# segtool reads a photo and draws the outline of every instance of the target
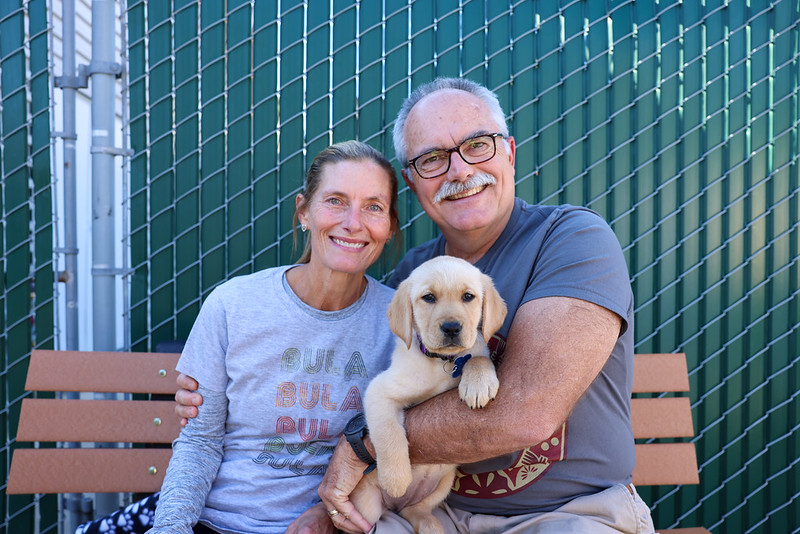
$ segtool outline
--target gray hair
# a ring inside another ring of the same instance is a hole
[[[458,78],[438,78],[432,81],[422,85],[415,89],[402,105],[394,124],[393,137],[395,155],[403,168],[407,167],[408,156],[407,147],[404,136],[404,128],[411,109],[423,98],[428,95],[441,90],[450,89],[465,91],[476,96],[487,105],[491,117],[505,138],[509,132],[504,113],[500,105],[497,95],[485,87],[468,79]]]

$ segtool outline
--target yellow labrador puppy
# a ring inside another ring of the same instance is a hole
[[[370,438],[376,450],[377,470],[367,474],[351,496],[352,502],[370,523],[374,524],[386,509],[397,510],[418,532],[436,534],[443,532],[441,524],[431,513],[446,497],[453,483],[457,465],[411,465],[404,425],[404,409],[458,386],[460,397],[471,408],[481,408],[496,396],[499,384],[487,345],[488,340],[502,325],[507,312],[506,306],[490,278],[468,262],[455,257],[439,256],[420,265],[399,285],[387,312],[390,326],[398,338],[389,368],[374,378],[366,390],[364,399],[365,413]]]

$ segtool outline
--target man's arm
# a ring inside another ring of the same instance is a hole
[[[512,452],[545,441],[566,420],[579,399],[603,367],[618,337],[622,321],[618,315],[600,306],[582,300],[563,297],[549,297],[529,301],[518,309],[510,330],[503,363],[498,369],[500,389],[496,398],[481,410],[471,410],[459,399],[457,389],[447,392],[407,411],[405,425],[409,439],[411,460],[416,463],[470,463]],[[182,373],[178,380],[176,413],[184,419],[196,416],[202,397],[191,390],[196,388],[196,382]]]
[[[518,309],[510,330],[503,363],[498,369],[500,388],[497,397],[481,410],[471,410],[459,399],[457,389],[449,391],[406,411],[405,424],[409,441],[409,452],[413,463],[471,463],[517,451],[548,439],[568,417],[577,402],[604,366],[619,336],[622,318],[603,307],[582,300],[563,297],[549,297],[529,301]],[[348,443],[340,440],[318,491],[326,507],[348,511],[351,520],[364,521],[349,501],[349,495],[361,478],[365,466],[352,452]],[[368,438],[364,443],[371,448]]]
[[[471,410],[458,397],[458,390],[452,390],[407,411],[405,423],[412,463],[470,463],[510,453],[541,442],[549,438],[568,417],[575,405],[605,364],[619,336],[622,320],[619,316],[603,307],[582,300],[563,297],[549,297],[529,301],[519,308],[510,329],[503,363],[498,369],[500,389],[496,398],[481,410]]]

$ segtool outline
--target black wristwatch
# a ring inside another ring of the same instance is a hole
[[[344,435],[358,458],[368,465],[363,474],[369,473],[376,468],[376,461],[371,455],[364,444],[363,440],[368,434],[368,430],[365,416],[362,412],[352,418],[347,424],[344,431]]]

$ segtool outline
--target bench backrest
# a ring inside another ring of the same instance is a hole
[[[633,483],[640,486],[654,485],[699,484],[697,460],[694,443],[673,439],[694,437],[694,431],[689,396],[674,396],[673,393],[685,393],[689,391],[689,381],[685,354],[679,353],[664,354],[635,354],[633,396],[631,403],[632,424],[636,446],[636,464],[633,475]],[[668,394],[660,397],[654,395]]]
[[[173,396],[176,390],[176,364],[180,354],[33,350],[30,360],[25,389],[30,391],[162,394],[169,397],[161,400],[23,399],[17,435],[17,442],[75,442],[75,448],[18,448],[14,451],[7,489],[7,494],[110,492],[154,492],[160,488],[171,453],[170,445],[180,430],[179,419],[175,413]],[[135,447],[130,444],[148,444]]]
[[[34,350],[31,356],[26,384],[28,391],[50,391],[166,394],[170,398],[162,400],[23,399],[17,438],[18,442],[45,442],[110,443],[113,447],[93,446],[77,448],[18,448],[14,451],[7,490],[8,494],[41,493],[154,492],[160,488],[171,453],[169,445],[181,430],[172,398],[176,389],[176,365],[179,354],[64,351]],[[637,354],[635,358],[633,392],[631,407],[637,458],[633,479],[636,485],[699,484],[694,443],[676,442],[673,438],[688,438],[694,435],[689,399],[685,396],[652,397],[654,393],[688,392],[689,386],[685,354]],[[666,438],[669,442],[649,442]],[[142,443],[150,447],[130,447]]]

